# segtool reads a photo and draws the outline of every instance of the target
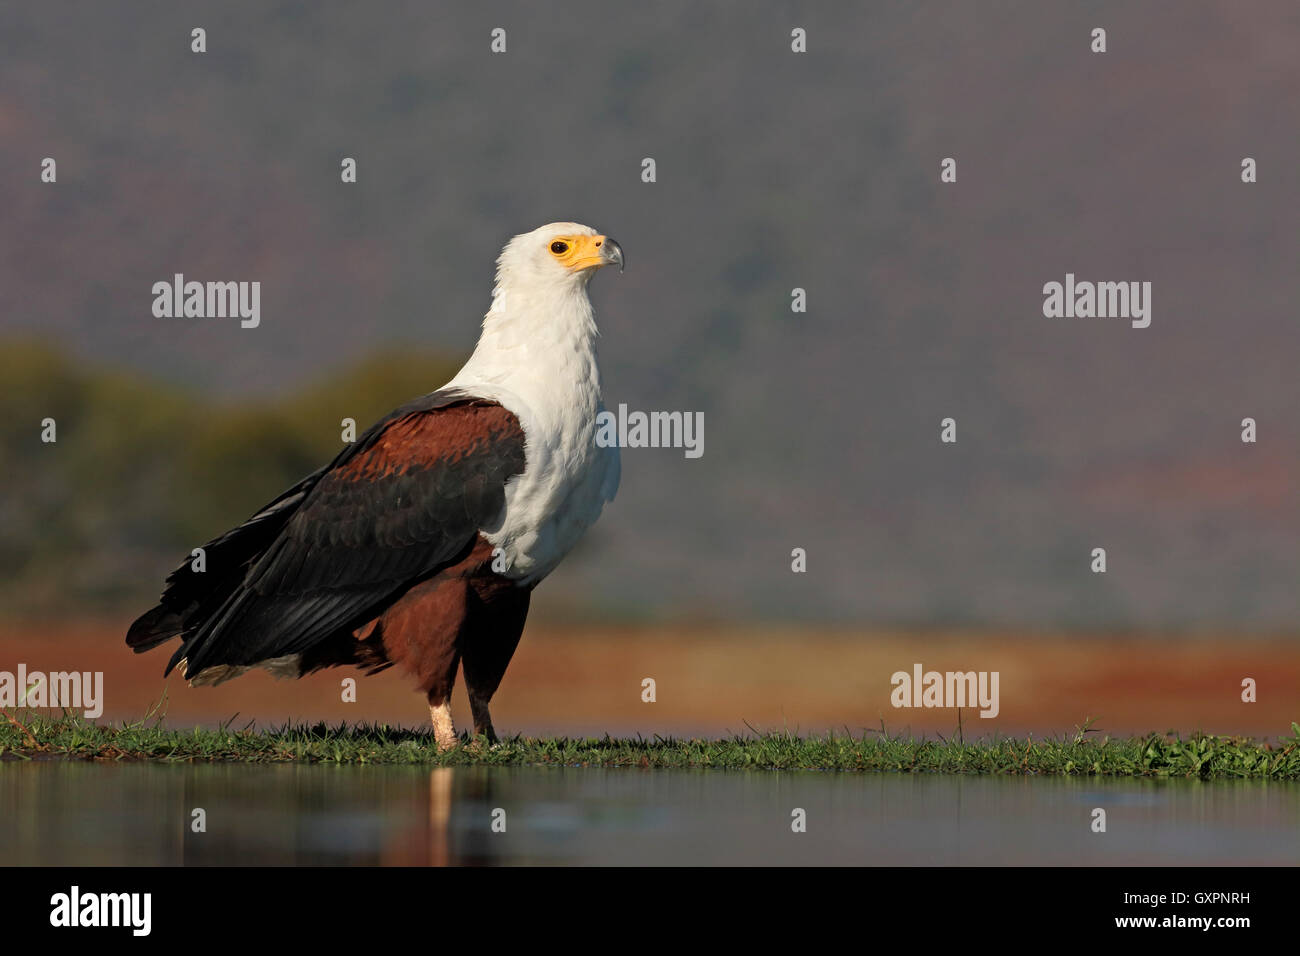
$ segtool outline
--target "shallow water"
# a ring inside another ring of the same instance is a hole
[[[108,764],[52,761],[0,762],[0,865],[204,864],[832,864],[869,865],[1024,864],[1294,864],[1300,861],[1300,785],[1276,783],[1123,780],[741,771],[666,771],[569,768],[415,768],[411,767]],[[1107,812],[1107,833],[1091,832],[1092,810],[1099,806]],[[806,833],[791,832],[793,809],[807,811]],[[195,808],[206,812],[206,833],[190,830]],[[494,811],[504,821],[505,832],[493,832]]]

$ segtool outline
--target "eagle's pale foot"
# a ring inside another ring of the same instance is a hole
[[[445,700],[438,704],[430,704],[431,719],[438,750],[443,752],[457,746],[458,739],[452,718],[449,700]]]

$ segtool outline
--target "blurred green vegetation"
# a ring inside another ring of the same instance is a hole
[[[342,418],[355,418],[358,432],[399,404],[437,388],[453,376],[459,363],[443,355],[407,350],[378,353],[332,372],[294,393],[238,403],[218,402],[199,394],[76,359],[45,342],[26,340],[0,343],[0,482],[0,608],[9,613],[93,613],[154,599],[165,575],[189,550],[243,520],[293,482],[328,461],[342,445]],[[42,442],[42,420],[54,418],[57,441]]]

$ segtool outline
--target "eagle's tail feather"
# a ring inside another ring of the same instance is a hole
[[[125,642],[138,653],[143,653],[175,637],[183,637],[181,656],[188,641],[210,616],[221,610],[239,587],[247,570],[257,561],[286,524],[321,473],[323,468],[299,482],[242,524],[204,545],[206,571],[195,571],[188,556],[169,576],[160,603],[135,621],[129,629]],[[174,659],[167,671],[176,665]]]
[[[162,605],[158,605],[140,617],[131,625],[126,638],[127,645],[133,648],[136,653],[143,653],[174,637],[179,636],[184,628],[184,622],[178,613]]]

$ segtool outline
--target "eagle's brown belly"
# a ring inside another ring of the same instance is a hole
[[[320,659],[302,661],[302,673],[321,667],[351,663],[374,672],[395,664],[413,675],[430,699],[445,700],[450,694],[459,664],[463,666],[468,690],[490,697],[497,687],[521,635],[529,605],[531,586],[521,586],[492,570],[493,546],[480,535],[466,557],[410,588],[382,613],[353,632],[345,649],[339,642],[329,642],[330,652],[320,654]]]

